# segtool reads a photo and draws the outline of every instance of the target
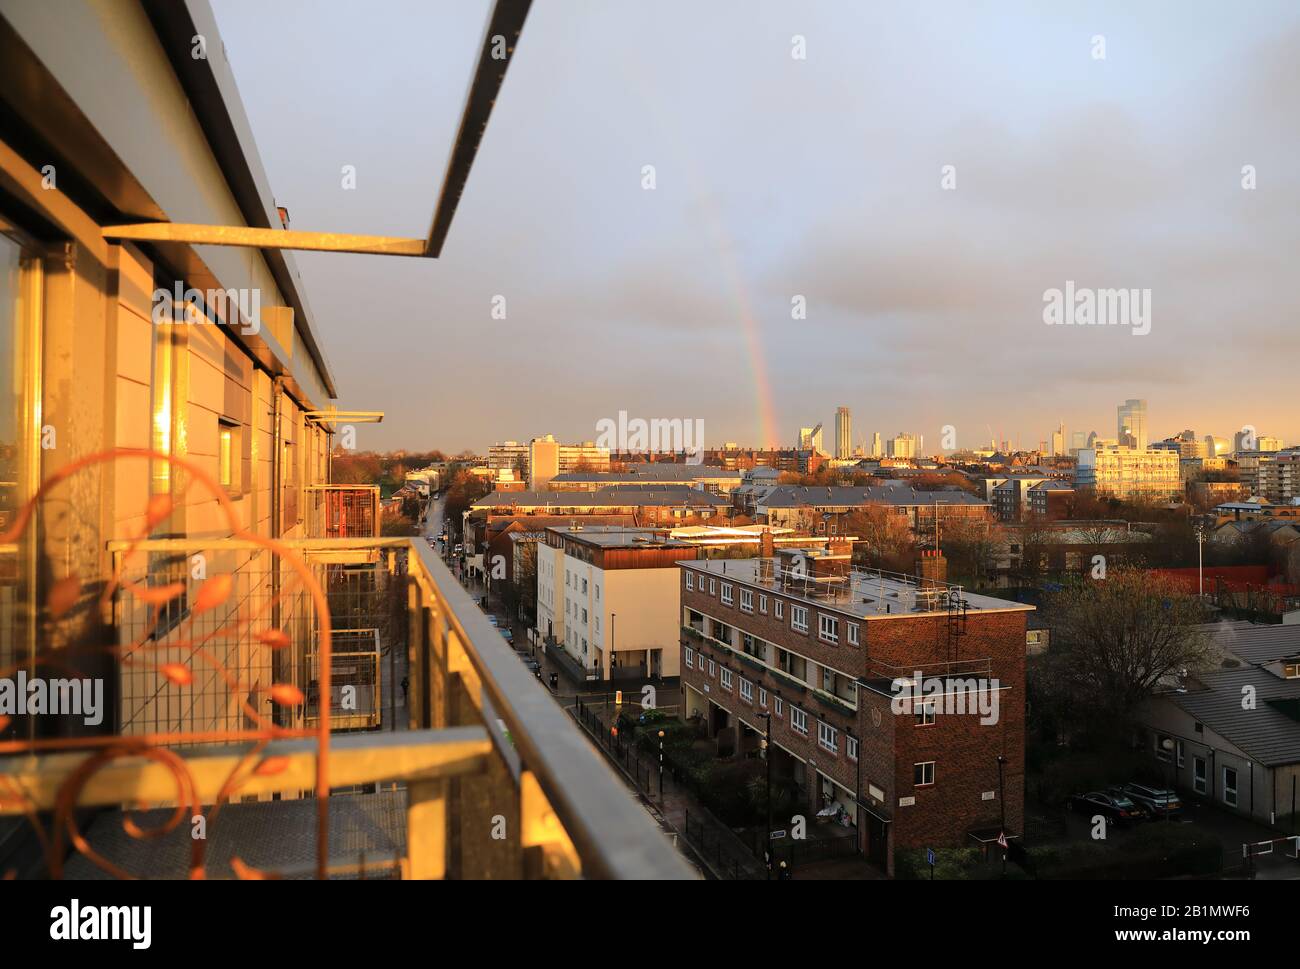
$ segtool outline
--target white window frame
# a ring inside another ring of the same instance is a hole
[[[849,760],[856,762],[859,756],[859,742],[857,738],[851,734],[846,737],[846,753]]]
[[[684,570],[685,578],[685,587],[687,591],[694,591],[694,578],[693,573],[689,570]]]
[[[710,577],[709,582],[709,594],[712,595],[716,594],[716,580],[712,577]]]
[[[859,635],[859,625],[856,623],[846,623],[847,637],[847,641],[849,645],[856,646],[860,644]]]
[[[774,698],[774,715],[777,717],[783,717],[784,713],[783,707],[784,707],[782,698],[778,696],[779,697]]]
[[[686,667],[690,669],[694,669],[694,650],[689,647],[684,647],[684,659]]]
[[[759,690],[759,706],[766,708],[768,705],[768,693],[766,688],[760,687]]]
[[[1193,756],[1193,768],[1192,775],[1194,791],[1199,794],[1205,794],[1207,790],[1208,774],[1208,764],[1206,758]],[[1200,776],[1197,775],[1196,766],[1198,763],[1201,768],[1201,772]]]
[[[732,671],[724,667],[719,671],[720,686],[726,690],[732,690],[734,679]]]
[[[759,613],[766,614],[768,610],[768,596],[765,594],[759,594]]]
[[[741,676],[739,691],[740,697],[753,703],[753,682]]]
[[[712,679],[716,674],[716,665],[714,659],[708,659],[708,674]]]
[[[734,589],[731,583],[722,582],[721,587],[721,602],[726,605],[734,605]]]
[[[809,630],[808,621],[808,610],[806,606],[792,605],[791,612],[791,627],[794,631],[806,634]]]
[[[807,712],[792,704],[790,708],[791,712],[791,729],[804,736],[808,735],[807,716]]]
[[[918,703],[920,707],[920,712],[916,714],[917,718],[916,727],[930,726],[935,724],[936,710],[936,705],[934,700],[913,700],[914,708],[914,712]]]
[[[740,595],[739,607],[742,612],[753,613],[753,593],[751,589],[741,588]]]
[[[936,765],[935,761],[914,763],[914,787],[925,787],[934,786],[935,781]],[[922,768],[922,779],[919,783],[915,780],[916,768]],[[926,772],[925,768],[928,768],[929,780],[925,780]]]
[[[838,753],[838,735],[839,731],[831,725],[823,721],[818,720],[818,746],[832,753]]]
[[[783,618],[783,600],[777,598],[774,602],[774,617],[779,620]]]
[[[1223,765],[1221,769],[1221,777],[1222,781],[1221,792],[1221,797],[1224,803],[1233,807],[1238,807],[1238,791],[1239,775],[1237,769],[1227,765]],[[1237,779],[1235,783],[1230,787],[1227,779],[1230,770]]]
[[[819,640],[833,644],[838,644],[839,638],[839,621],[836,617],[828,615],[824,613],[819,613]]]

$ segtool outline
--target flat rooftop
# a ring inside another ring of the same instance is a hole
[[[563,527],[552,527],[546,530],[558,535],[587,544],[604,548],[692,547],[689,543],[665,537],[660,529],[599,525],[593,526],[585,525],[578,529]]]
[[[744,559],[692,560],[680,564],[732,581],[807,601],[812,604],[868,620],[873,619],[940,612],[963,606],[967,613],[1024,612],[1034,611],[1034,606],[965,591],[961,586],[947,583],[922,582],[918,577],[885,571],[855,568],[842,575],[808,575],[794,571],[779,557]],[[814,569],[818,556],[809,555]]]

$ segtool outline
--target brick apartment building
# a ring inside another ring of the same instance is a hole
[[[811,826],[814,816],[833,814],[854,830],[858,850],[892,875],[896,849],[986,844],[995,841],[1004,821],[1008,838],[1020,835],[1023,823],[1026,618],[1032,607],[966,592],[943,581],[944,558],[929,552],[920,564],[924,578],[852,569],[842,549],[824,552],[781,550],[755,559],[682,562],[682,716],[702,719],[721,752],[744,755],[758,749],[770,713],[774,783],[793,785]],[[917,670],[925,677],[970,677],[997,694],[997,722],[981,724],[979,715],[922,708],[936,701],[903,703],[893,712],[895,678],[912,678]]]

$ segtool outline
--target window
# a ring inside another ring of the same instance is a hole
[[[684,650],[684,659],[686,667],[693,669],[694,667],[694,650],[687,646]]]
[[[740,609],[745,612],[749,613],[753,613],[753,594],[752,590],[746,589],[742,589],[740,593]]]
[[[709,594],[711,595],[716,594],[716,582],[714,578],[710,577],[709,582]]]
[[[753,698],[753,683],[742,677],[740,681],[740,696],[744,699],[752,702]]]
[[[588,590],[588,580],[583,577],[582,582],[581,590],[582,594],[587,594]]]
[[[1295,679],[1300,678],[1300,663],[1285,663],[1283,669],[1283,674],[1286,679]]]
[[[768,596],[764,594],[760,594],[759,599],[759,612],[765,614],[767,613]]]
[[[584,625],[588,623],[588,612],[586,608],[582,608],[581,613],[581,619]]]
[[[687,569],[685,572],[685,588],[689,591],[694,591],[694,580],[693,573]]]
[[[1237,772],[1234,768],[1228,767],[1224,767],[1222,772],[1223,776],[1223,787],[1222,796],[1224,803],[1232,806],[1236,806],[1238,802],[1237,793]]]
[[[733,685],[733,674],[731,670],[724,668],[720,670],[720,682],[722,689],[731,690]]]
[[[792,606],[791,613],[791,622],[792,628],[796,631],[806,633],[808,630],[808,619],[806,606]]]
[[[935,716],[936,708],[933,700],[923,702],[916,711],[916,726],[934,725],[935,721]]]
[[[819,638],[824,641],[832,643],[838,643],[839,637],[839,622],[836,618],[823,614],[819,614]]]
[[[1184,747],[1182,739],[1175,741],[1175,747],[1176,763],[1179,768],[1184,767]]]
[[[1200,794],[1206,794],[1207,776],[1207,765],[1206,760],[1200,757],[1193,757],[1193,786],[1195,791]]]
[[[929,786],[934,784],[935,770],[935,762],[924,762],[914,764],[914,786],[918,787],[923,786]]]
[[[797,732],[806,735],[808,731],[807,722],[807,713],[798,707],[791,705],[791,727]]]
[[[714,676],[716,672],[716,666],[714,660],[710,659],[708,661],[708,673],[710,677]]]
[[[778,717],[783,717],[783,706],[784,706],[782,698],[776,696],[774,703],[774,715]]]
[[[838,752],[838,731],[833,727],[823,722],[818,721],[818,740],[819,746],[833,753]]]
[[[859,645],[859,626],[855,623],[846,624],[847,640],[849,644],[855,646]]]
[[[763,707],[768,707],[768,694],[765,688],[760,687],[759,692],[759,705]]]
[[[218,477],[219,484],[228,491],[239,492],[237,461],[239,451],[237,438],[238,430],[233,424],[223,421],[219,421],[219,434]]]
[[[734,599],[733,586],[729,583],[722,583],[721,588],[721,601],[725,604],[730,605],[734,603]]]
[[[774,601],[774,617],[778,619],[783,619],[783,601],[778,599]]]
[[[848,758],[853,761],[858,761],[859,740],[850,734],[846,739],[846,750]]]

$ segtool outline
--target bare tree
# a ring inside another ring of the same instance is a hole
[[[1199,600],[1184,593],[1175,579],[1134,568],[1111,569],[1104,580],[1086,580],[1049,597],[1044,606],[1051,629],[1051,649],[1044,677],[1051,691],[1069,699],[1088,716],[1080,728],[1095,735],[1119,730],[1129,723],[1138,704],[1150,696],[1161,682],[1210,667],[1216,654],[1210,639],[1196,627],[1206,618]]]

